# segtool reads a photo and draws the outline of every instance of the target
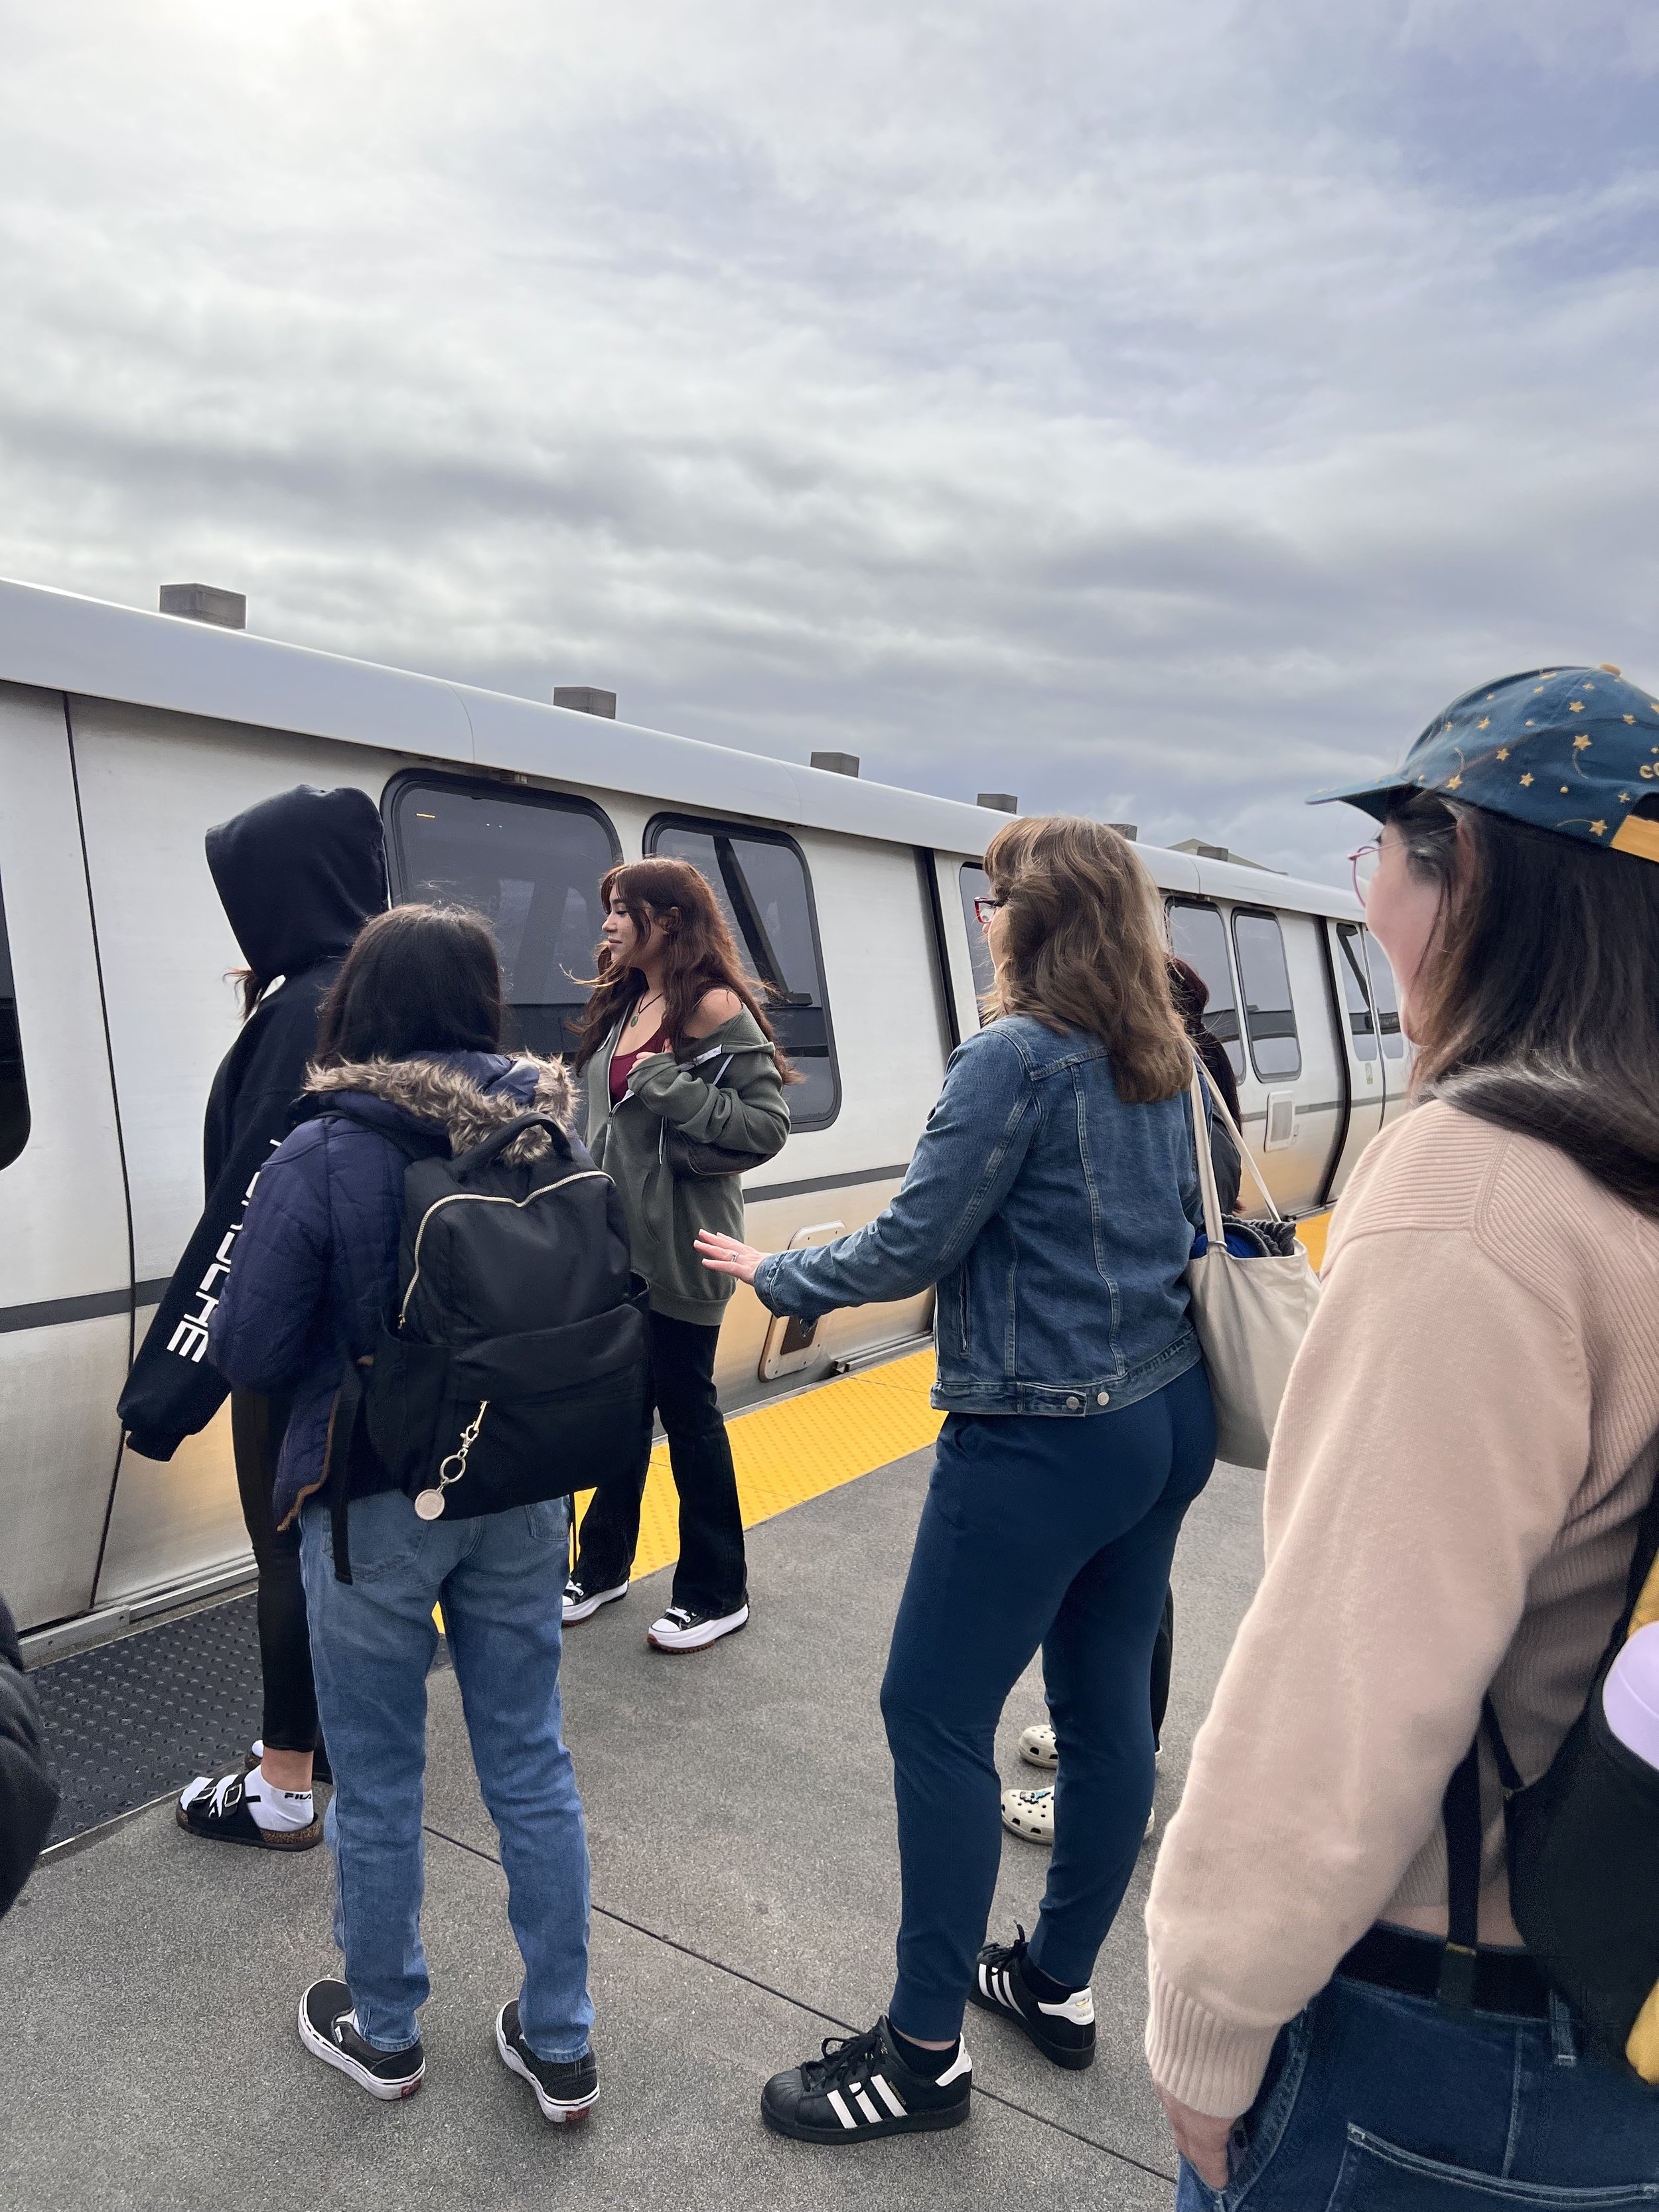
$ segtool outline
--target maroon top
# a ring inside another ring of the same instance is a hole
[[[626,1091],[629,1075],[635,1061],[643,1057],[668,1048],[669,1041],[664,1028],[659,1026],[652,1037],[629,1052],[617,1051],[613,1054],[609,1067],[609,1086],[611,1101],[613,1107],[619,1103]]]

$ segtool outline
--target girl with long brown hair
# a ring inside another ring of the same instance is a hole
[[[1132,846],[1104,824],[1054,817],[1012,823],[986,853],[994,981],[985,1028],[958,1048],[896,1199],[872,1224],[822,1249],[767,1256],[718,1235],[699,1240],[707,1267],[750,1282],[770,1310],[812,1318],[838,1306],[908,1297],[936,1285],[937,1406],[947,1413],[894,1635],[881,1698],[895,1765],[902,1893],[897,1981],[888,2014],[872,2029],[766,2084],[763,2116],[781,2133],[830,2144],[956,2124],[968,2115],[971,2069],[959,2036],[966,2002],[1001,2016],[1061,2068],[1085,2068],[1095,2053],[1090,1974],[1136,1863],[1154,1786],[1149,1677],[1177,1531],[1214,1457],[1214,1417],[1183,1280],[1200,1211],[1188,1085],[1193,1054],[1174,1006],[1157,895]],[[1040,1647],[1060,1762],[1048,1887],[1030,1942],[984,1942],[1001,1851],[994,1730],[1008,1692]]]
[[[1479,686],[1435,716],[1397,769],[1340,793],[1381,826],[1353,859],[1369,925],[1392,965],[1415,1059],[1414,1110],[1373,1139],[1344,1191],[1329,1231],[1319,1308],[1290,1376],[1267,1473],[1265,1573],[1223,1672],[1149,1895],[1149,2063],[1182,2153],[1181,2212],[1243,2203],[1265,2212],[1320,2206],[1615,2206],[1652,2201],[1659,2179],[1659,2100],[1632,2047],[1585,2018],[1560,1984],[1556,1902],[1540,1921],[1525,1808],[1561,1784],[1557,1756],[1604,1720],[1599,1676],[1631,1594],[1659,1461],[1659,694],[1607,666],[1534,670]],[[1641,1897],[1616,1864],[1586,1849],[1571,1869],[1621,1973],[1643,1959]],[[1640,1760],[1607,1733],[1607,1760],[1636,1807]]]
[[[739,1170],[775,1155],[789,1133],[782,1085],[793,1079],[712,889],[696,867],[674,858],[653,858],[614,867],[600,885],[605,914],[596,981],[584,1016],[576,1069],[587,1074],[589,1147],[618,1187],[627,1216],[635,1266],[650,1285],[652,1375],[679,1500],[680,1546],[671,1605],[648,1632],[653,1647],[670,1652],[701,1649],[744,1626],[749,1617],[744,1546],[732,1455],[713,1380],[718,1329],[734,1284],[699,1267],[692,1247],[699,1232],[738,1233],[744,1223]],[[627,1463],[594,1497],[581,1527],[580,1555],[565,1595],[564,1621],[580,1622],[628,1592],[651,1445],[648,1428]],[[690,1171],[685,1148],[698,1147],[697,1165],[725,1172]]]

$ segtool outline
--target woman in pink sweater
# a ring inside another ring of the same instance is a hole
[[[1607,668],[1535,671],[1480,688],[1436,718],[1393,776],[1342,793],[1381,820],[1367,917],[1394,964],[1417,1058],[1417,1109],[1371,1145],[1334,1220],[1321,1307],[1291,1378],[1267,1475],[1265,1576],[1224,1669],[1151,1893],[1149,2063],[1183,2156],[1178,2206],[1256,2212],[1659,2202],[1659,2094],[1595,2056],[1523,1947],[1509,1908],[1501,1792],[1484,1737],[1480,1761],[1484,1848],[1472,1993],[1446,1978],[1449,1888],[1442,1802],[1475,1735],[1486,1693],[1525,1783],[1547,1769],[1583,1705],[1620,1609],[1659,1451],[1659,698]]]

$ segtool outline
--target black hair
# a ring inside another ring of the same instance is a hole
[[[463,909],[405,904],[372,917],[356,937],[320,1011],[317,1060],[325,1066],[431,1053],[499,1050],[503,1018],[501,973],[493,939],[481,918]]]
[[[1635,854],[1605,849],[1482,809],[1424,793],[1401,793],[1385,816],[1402,842],[1412,872],[1442,887],[1441,909],[1413,999],[1410,1024],[1419,1054],[1413,1079],[1419,1096],[1440,1098],[1482,1120],[1553,1144],[1605,1187],[1645,1214],[1659,1219],[1659,865]]]

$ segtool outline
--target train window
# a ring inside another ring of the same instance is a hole
[[[1234,918],[1234,939],[1238,958],[1250,1053],[1258,1076],[1265,1081],[1291,1078],[1300,1073],[1301,1059],[1281,927],[1276,917],[1267,914],[1236,909]]]
[[[994,980],[994,965],[983,927],[978,918],[976,902],[990,896],[990,880],[983,866],[968,862],[960,870],[960,890],[967,930],[969,958],[975,998],[981,997],[992,988]]]
[[[710,884],[755,976],[763,987],[770,1018],[781,1045],[803,1080],[787,1093],[793,1127],[797,1129],[823,1128],[836,1118],[840,1094],[810,880],[804,855],[794,841],[781,833],[666,816],[648,824],[644,848],[647,855],[678,858],[698,868]]]
[[[1370,994],[1361,963],[1360,939],[1363,933],[1358,925],[1346,922],[1335,926],[1340,955],[1338,964],[1346,1013],[1354,1055],[1363,1060],[1374,1060],[1377,1055],[1376,1025]]]
[[[447,780],[407,777],[389,793],[390,852],[395,898],[399,902],[448,902],[468,907],[489,922],[501,956],[508,1001],[508,1045],[546,1055],[574,1053],[578,1041],[575,1025],[588,994],[581,978],[592,976],[600,925],[599,882],[622,855],[612,827],[599,810],[579,800]]]
[[[31,1120],[3,905],[0,900],[0,1170],[10,1164],[21,1153],[30,1133]]]
[[[1365,930],[1363,934],[1383,1053],[1389,1059],[1402,1059],[1405,1052],[1397,990],[1393,972],[1384,952],[1370,932]]]
[[[1172,901],[1168,912],[1171,949],[1198,972],[1210,992],[1203,1018],[1206,1029],[1224,1049],[1236,1078],[1245,1073],[1236,997],[1224,923],[1219,910],[1211,904]]]

